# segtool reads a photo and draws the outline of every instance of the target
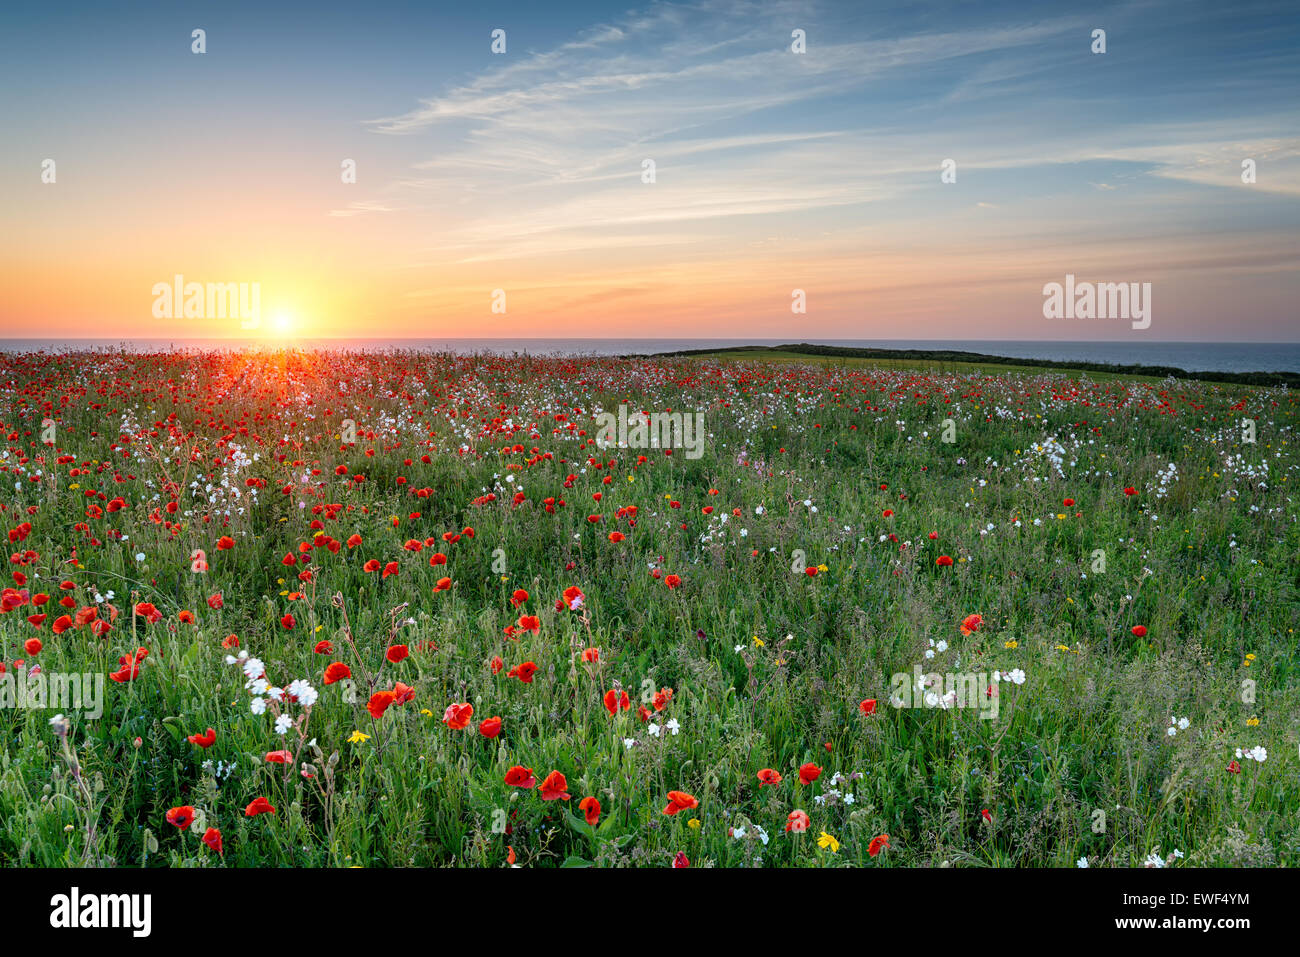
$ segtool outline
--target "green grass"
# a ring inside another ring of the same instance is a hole
[[[1153,853],[1178,865],[1297,864],[1300,800],[1296,779],[1300,535],[1294,501],[1296,395],[1283,389],[1119,379],[841,361],[670,360],[594,360],[342,356],[3,359],[7,528],[29,522],[25,589],[120,613],[106,636],[78,626],[60,634],[25,621],[30,605],[0,615],[3,662],[25,659],[48,672],[113,672],[137,646],[150,650],[135,681],[108,684],[102,718],[71,711],[67,753],[49,724],[54,709],[0,709],[0,861],[7,865],[338,866],[505,865],[510,847],[521,865],[669,866],[680,851],[695,866],[1075,866],[1139,866]],[[703,411],[709,435],[701,457],[592,447],[592,412],[627,399],[633,409]],[[890,708],[891,677],[919,665],[936,673],[1025,672],[1024,684],[1002,680],[996,719],[965,708]],[[221,644],[232,633],[276,685],[305,678],[321,693],[304,726],[277,736]],[[565,774],[571,799],[550,801],[503,781],[511,765]],[[188,804],[223,833],[223,858],[165,820],[168,809]],[[314,582],[280,562],[318,531],[343,545],[310,550]],[[365,702],[401,681],[415,697],[373,719]],[[635,709],[657,689],[673,689],[653,737]],[[351,666],[357,700],[321,676],[334,660]],[[473,723],[453,732],[441,720],[452,702],[472,703]],[[39,445],[46,400],[58,413],[55,452]],[[693,794],[699,807],[666,816],[669,790]],[[601,696],[625,688],[633,708],[612,718]],[[1053,436],[1066,448],[1060,472],[1036,449]],[[587,795],[600,799],[600,824],[589,828],[576,805]],[[502,635],[524,613],[540,617],[538,634]],[[567,586],[584,591],[585,609],[554,609]],[[154,625],[131,614],[134,602],[152,602],[165,617]],[[1269,753],[1227,772],[1239,746]],[[247,818],[244,807],[262,795],[278,812]],[[807,833],[783,831],[795,809],[812,819]],[[526,660],[539,666],[531,684],[506,675]],[[352,447],[337,439],[348,416],[363,433]],[[396,576],[363,571],[368,559],[399,564]],[[208,500],[225,475],[241,498]],[[217,741],[205,751],[186,739],[211,727]],[[492,715],[503,720],[496,740],[476,731]],[[383,659],[394,642],[412,651],[397,665]],[[1257,442],[1242,442],[1241,418],[1256,421]],[[259,459],[234,469],[231,444]],[[267,764],[266,753],[291,750],[292,764]],[[978,612],[985,624],[966,636],[960,622]],[[779,771],[782,783],[759,787],[761,769]],[[798,769],[812,761],[822,772],[802,785]],[[870,856],[871,838],[888,834],[890,848]],[[554,416],[566,413],[587,435],[580,439]],[[192,572],[193,550],[203,549],[210,567]],[[121,495],[125,508],[87,515]],[[246,478],[267,482],[250,503]]]

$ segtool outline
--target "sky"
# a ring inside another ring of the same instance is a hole
[[[939,339],[1300,341],[1300,6],[1289,2],[1014,3],[914,2],[454,3],[109,3],[4,5],[0,21],[0,338],[461,337]],[[1151,283],[1151,327],[1138,331],[1125,319],[1045,319],[1043,286],[1076,281]],[[232,316],[167,314],[157,289],[181,275],[186,283],[258,284],[258,330]],[[204,30],[205,53],[193,53],[193,30]],[[505,52],[493,52],[493,30],[505,30]],[[1254,183],[1242,182],[1245,159],[1255,161]]]

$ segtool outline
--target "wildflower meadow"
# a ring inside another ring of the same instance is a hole
[[[453,355],[426,351],[156,351],[0,353],[0,507],[10,551],[0,611],[0,859],[6,866],[187,867],[1146,867],[1295,865],[1300,848],[1296,715],[1300,709],[1295,390],[1035,369],[997,370],[849,360]]]

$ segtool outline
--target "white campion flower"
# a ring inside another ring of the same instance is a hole
[[[265,713],[266,709],[266,700],[260,697],[254,697],[250,703],[251,712],[255,715],[260,715]]]
[[[297,679],[288,686],[288,694],[297,700],[299,706],[310,707],[318,700],[318,693],[306,679]]]
[[[260,659],[253,657],[245,659],[242,666],[245,676],[250,680],[260,677],[265,671],[264,663]]]
[[[680,732],[680,724],[674,717],[666,723],[665,727],[671,734],[676,735]]]
[[[281,714],[276,718],[275,725],[275,732],[283,736],[293,725],[293,721],[287,714]]]
[[[1006,677],[1014,684],[1019,685],[1023,685],[1026,679],[1026,674],[1023,670],[1016,668],[1011,671]]]
[[[654,722],[650,722],[647,728],[648,734],[653,737],[659,737],[661,729],[660,725]]]
[[[1079,859],[1076,863],[1076,867],[1085,869],[1089,867],[1088,857],[1084,856]]]

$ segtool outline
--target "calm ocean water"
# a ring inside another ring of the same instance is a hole
[[[1283,371],[1300,372],[1300,343],[1146,342],[1123,341],[1107,342],[981,340],[718,339],[590,339],[580,338],[410,339],[294,340],[300,347],[433,350],[459,352],[606,355],[654,353],[685,349],[707,349],[750,344],[775,345],[796,341],[864,348],[956,350],[1019,358],[1128,364],[1135,363],[1172,366],[1190,371]],[[0,339],[0,351],[126,348],[130,350],[239,348],[250,345],[275,346],[274,340],[209,339],[137,340],[97,339]]]

